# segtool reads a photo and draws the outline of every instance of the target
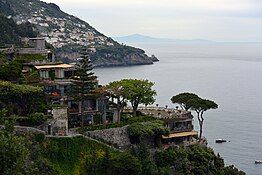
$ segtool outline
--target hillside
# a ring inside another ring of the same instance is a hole
[[[223,158],[218,155],[210,148],[197,145],[193,145],[186,147],[171,147],[167,149],[155,152],[153,157],[145,145],[137,145],[124,152],[110,149],[113,148],[96,140],[80,136],[76,137],[46,137],[43,133],[38,130],[31,128],[16,130],[10,123],[3,128],[0,125],[0,158],[1,162],[0,167],[0,174],[6,175],[15,174],[63,175],[91,174],[100,175],[172,175],[201,175],[205,174],[212,175],[246,175],[233,166],[225,166]]]
[[[92,49],[93,53],[91,59],[95,66],[115,66],[141,64],[151,64],[157,60],[146,55],[145,52],[140,49],[121,45],[112,39],[104,35],[91,26],[86,22],[76,17],[63,12],[56,4],[43,2],[38,0],[0,0],[0,12],[13,19],[18,24],[23,24],[27,22],[33,24],[41,37],[45,37],[48,43],[53,45],[57,52],[57,58],[60,58],[69,62],[79,57],[81,49],[84,46]],[[128,54],[122,55],[119,53],[119,49],[114,48],[121,48],[120,50]]]
[[[28,23],[25,23],[18,25],[11,19],[9,19],[2,14],[0,14],[0,46],[7,44],[15,44],[20,45],[21,43],[20,37],[36,37],[37,35],[37,34],[34,30],[33,32],[32,24]]]

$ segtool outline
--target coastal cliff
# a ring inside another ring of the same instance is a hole
[[[30,23],[33,27],[34,31],[36,31],[39,37],[44,37],[48,43],[52,45],[57,53],[56,57],[62,61],[73,62],[79,57],[83,48],[90,48],[93,52],[90,58],[95,66],[119,66],[151,64],[156,61],[158,61],[155,57],[151,57],[145,54],[144,50],[128,46],[121,45],[110,37],[106,36],[84,21],[76,17],[63,12],[55,3],[47,3],[37,0],[0,0],[0,12],[10,19],[13,19],[17,25]]]

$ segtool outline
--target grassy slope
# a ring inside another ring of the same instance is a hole
[[[83,169],[84,163],[88,158],[92,159],[95,155],[96,158],[105,156],[105,150],[107,149],[111,152],[112,150],[108,148],[108,147],[104,145],[91,140],[89,140],[83,137],[79,136],[80,137],[62,138],[48,138],[46,146],[46,158],[51,162],[59,169],[60,173],[60,174],[67,175],[80,174],[81,170]]]

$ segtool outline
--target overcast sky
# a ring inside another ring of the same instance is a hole
[[[220,41],[262,41],[262,0],[43,0],[46,2],[52,2],[58,4],[63,11],[76,16],[84,20],[101,32],[108,36],[123,36],[137,33],[155,37],[186,39],[195,39],[199,38]]]

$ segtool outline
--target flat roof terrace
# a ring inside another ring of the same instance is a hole
[[[138,110],[142,112],[142,113],[146,115],[158,117],[160,119],[180,119],[178,118],[185,119],[192,119],[193,117],[190,111],[187,111],[178,109],[170,108],[158,107],[154,107],[148,106],[150,107],[139,107]],[[132,111],[132,107],[127,107],[126,106],[125,111],[130,112]]]
[[[66,64],[58,64],[54,65],[45,65],[35,66],[36,69],[63,69],[76,68],[72,65]]]

